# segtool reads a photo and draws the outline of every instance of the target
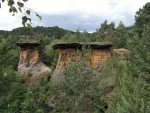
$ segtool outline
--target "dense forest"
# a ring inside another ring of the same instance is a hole
[[[23,27],[14,29],[11,31],[0,31],[0,99],[0,113],[46,113],[53,112],[64,113],[68,112],[73,113],[84,113],[82,112],[91,113],[102,113],[106,112],[111,113],[149,113],[150,111],[150,43],[150,3],[146,3],[143,7],[138,10],[135,15],[135,21],[134,25],[126,27],[122,21],[117,25],[113,22],[109,23],[106,19],[94,33],[88,33],[87,31],[81,32],[79,28],[75,31],[65,30],[56,26],[57,27],[39,27],[31,28]],[[111,100],[103,101],[99,98],[105,93],[104,87],[99,79],[95,81],[92,77],[92,70],[89,68],[85,68],[85,64],[82,62],[71,65],[64,71],[65,76],[67,76],[65,80],[61,83],[56,86],[51,83],[50,81],[46,82],[41,80],[38,85],[33,87],[29,87],[21,82],[19,76],[17,72],[17,67],[19,60],[19,53],[20,49],[15,43],[19,41],[29,41],[32,40],[37,40],[40,42],[39,51],[41,60],[54,71],[58,55],[58,52],[52,48],[53,44],[72,42],[113,42],[113,48],[125,48],[129,50],[128,60],[127,64],[111,59],[108,61],[103,73],[101,73],[105,76],[114,76],[116,82],[114,88],[115,97]],[[81,91],[87,87],[88,90],[81,99],[79,97]],[[49,104],[51,100],[50,97],[55,97],[54,104]],[[61,97],[60,92],[64,92],[64,90],[66,94],[62,99]],[[102,87],[97,87],[99,85]],[[82,71],[84,68],[84,72]]]

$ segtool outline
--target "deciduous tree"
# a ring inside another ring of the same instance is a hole
[[[7,2],[9,12],[12,13],[12,16],[16,16],[14,15],[19,12],[22,13],[24,13],[24,16],[22,18],[22,22],[23,26],[31,27],[31,18],[29,17],[31,13],[35,13],[36,16],[41,20],[42,17],[36,12],[34,12],[29,8],[25,7],[25,2],[29,1],[27,0],[6,0],[8,1],[4,0],[0,0],[0,8],[3,8],[2,5],[3,2]]]

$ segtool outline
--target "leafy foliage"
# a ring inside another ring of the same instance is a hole
[[[108,100],[108,104],[109,110],[106,112],[117,113],[131,113],[129,112],[136,113],[148,113],[150,110],[149,105],[150,107],[149,99],[150,101],[149,94],[150,88],[150,84],[145,82],[141,77],[137,78],[136,78],[132,75],[132,71],[130,71],[129,66],[128,68],[127,64],[122,64],[122,62],[114,62],[113,72],[115,71],[116,80],[115,93],[116,94],[112,102]],[[111,71],[110,73],[112,73]]]
[[[106,105],[101,99],[100,101],[100,97],[103,93],[102,91],[103,87],[99,85],[99,77],[93,76],[93,70],[89,67],[83,62],[72,62],[72,64],[67,68],[66,68],[64,72],[65,78],[61,83],[57,84],[55,84],[53,88],[51,90],[52,92],[49,101],[50,99],[50,104],[53,108],[53,112],[70,112],[68,113],[84,112],[88,113],[95,112],[104,112],[106,108],[105,109]]]
[[[149,6],[148,2],[143,8],[139,9],[136,14],[135,19],[136,21],[134,26],[127,27],[121,22],[115,28],[115,23],[106,21],[103,22],[100,27],[97,31],[93,33],[89,33],[85,31],[81,33],[79,29],[75,32],[56,27],[51,27],[43,28],[45,27],[25,28],[18,28],[11,31],[0,31],[0,100],[0,112],[5,113],[9,112],[10,113],[18,112],[29,113],[37,112],[41,113],[54,112],[87,112],[85,113],[91,112],[100,113],[98,112],[125,113],[148,113],[150,110],[150,99],[149,95],[150,89],[150,39]],[[42,60],[45,63],[55,69],[55,67],[58,55],[58,52],[52,49],[52,45],[59,43],[68,42],[91,42],[108,41],[114,43],[114,48],[121,48],[123,47],[129,49],[129,55],[126,62],[121,62],[114,58],[110,59],[101,74],[103,77],[112,76],[116,79],[116,83],[114,89],[115,97],[111,100],[104,102],[100,99],[103,96],[106,89],[110,91],[110,89],[105,88],[103,83],[102,85],[102,78],[96,78],[93,74],[93,70],[89,67],[83,62],[73,62],[64,72],[65,78],[60,84],[54,85],[50,82],[46,83],[40,82],[37,86],[33,87],[28,87],[20,82],[19,76],[16,71],[19,55],[19,49],[14,43],[18,41],[31,40],[31,39],[38,40],[41,44],[39,47],[40,56]],[[16,3],[12,0],[8,0],[9,11],[16,14],[18,11],[22,12],[24,6],[23,4],[28,0],[21,0]],[[30,9],[26,9],[25,13],[27,16],[22,17],[24,25],[28,25],[30,27],[27,23],[31,21],[28,16],[32,13]],[[18,9],[14,7],[15,3],[18,7]],[[38,14],[37,16],[41,18]],[[108,109],[106,110],[107,105]]]
[[[4,70],[2,69],[6,67],[12,67],[10,68],[16,69],[19,56],[18,57],[19,53],[17,50],[16,48],[15,50],[16,47],[12,39],[12,37],[7,37],[9,38],[5,39],[1,37],[0,38],[0,43],[1,41],[0,46],[0,60],[1,58],[0,63],[0,69]]]
[[[13,0],[6,0],[8,1],[2,0],[2,4],[3,2],[7,2],[8,6],[9,12],[12,13],[12,16],[15,16],[15,14],[19,13],[17,12],[24,13],[24,16],[22,18],[22,22],[23,26],[25,26],[31,28],[32,27],[31,24],[31,18],[29,17],[31,13],[35,13],[36,17],[38,17],[41,21],[42,17],[36,12],[34,12],[29,8],[25,7],[24,3],[25,4],[28,0],[21,0],[17,1]],[[1,7],[1,0],[0,2],[0,9]]]
[[[150,2],[147,3],[141,8],[136,12],[135,19],[136,20],[135,24],[137,33],[141,36],[142,32],[143,34],[143,29],[149,25],[150,23]]]
[[[0,85],[0,91],[1,89],[0,96],[0,112],[3,113],[15,113],[13,112],[22,113],[32,113],[30,112],[43,113],[48,112],[52,109],[46,104],[46,98],[48,94],[48,91],[49,87],[48,83],[42,82],[41,80],[37,86],[33,87],[29,87],[24,84],[21,83],[19,79],[17,73],[12,70],[7,68],[7,72],[3,73],[0,73],[0,80],[1,78]]]
[[[128,39],[128,48],[130,51],[130,64],[132,75],[136,76],[137,77],[148,78],[150,77],[149,68],[150,64],[149,53],[150,46],[149,44],[150,38],[149,34],[150,28],[149,30],[150,26],[148,26],[144,31],[142,35],[142,37],[140,37],[136,34],[132,33],[134,32],[132,30],[129,35],[131,36],[133,36]]]

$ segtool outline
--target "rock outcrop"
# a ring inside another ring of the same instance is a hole
[[[16,45],[20,46],[21,49],[20,54],[20,58],[18,66],[18,71],[20,75],[22,81],[29,85],[35,85],[39,79],[43,78],[44,80],[48,80],[51,76],[51,69],[44,64],[40,59],[38,51],[38,47],[39,43],[37,42],[17,42]]]
[[[118,60],[123,61],[127,61],[127,56],[129,53],[130,52],[126,49],[124,48],[120,48],[118,49],[113,49],[113,55],[117,56],[118,58]]]

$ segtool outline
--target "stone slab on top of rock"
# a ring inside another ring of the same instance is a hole
[[[87,42],[83,43],[79,42],[81,43],[63,43],[57,44],[53,46],[53,49],[59,49],[59,56],[58,61],[56,66],[56,70],[57,69],[68,66],[71,62],[72,59],[74,59],[78,61],[82,58],[79,57],[88,57],[87,64],[91,64],[91,67],[94,69],[101,67],[105,62],[107,59],[107,58],[111,56],[112,48],[113,44],[109,42]]]
[[[31,40],[33,41],[27,41],[17,42],[16,45],[20,46],[21,50],[20,53],[20,57],[18,67],[18,71],[20,75],[22,81],[23,81],[29,85],[35,85],[40,78],[44,78],[46,80],[50,78],[51,76],[51,69],[44,64],[40,59],[38,50],[38,46],[41,44],[39,42],[35,41]]]

